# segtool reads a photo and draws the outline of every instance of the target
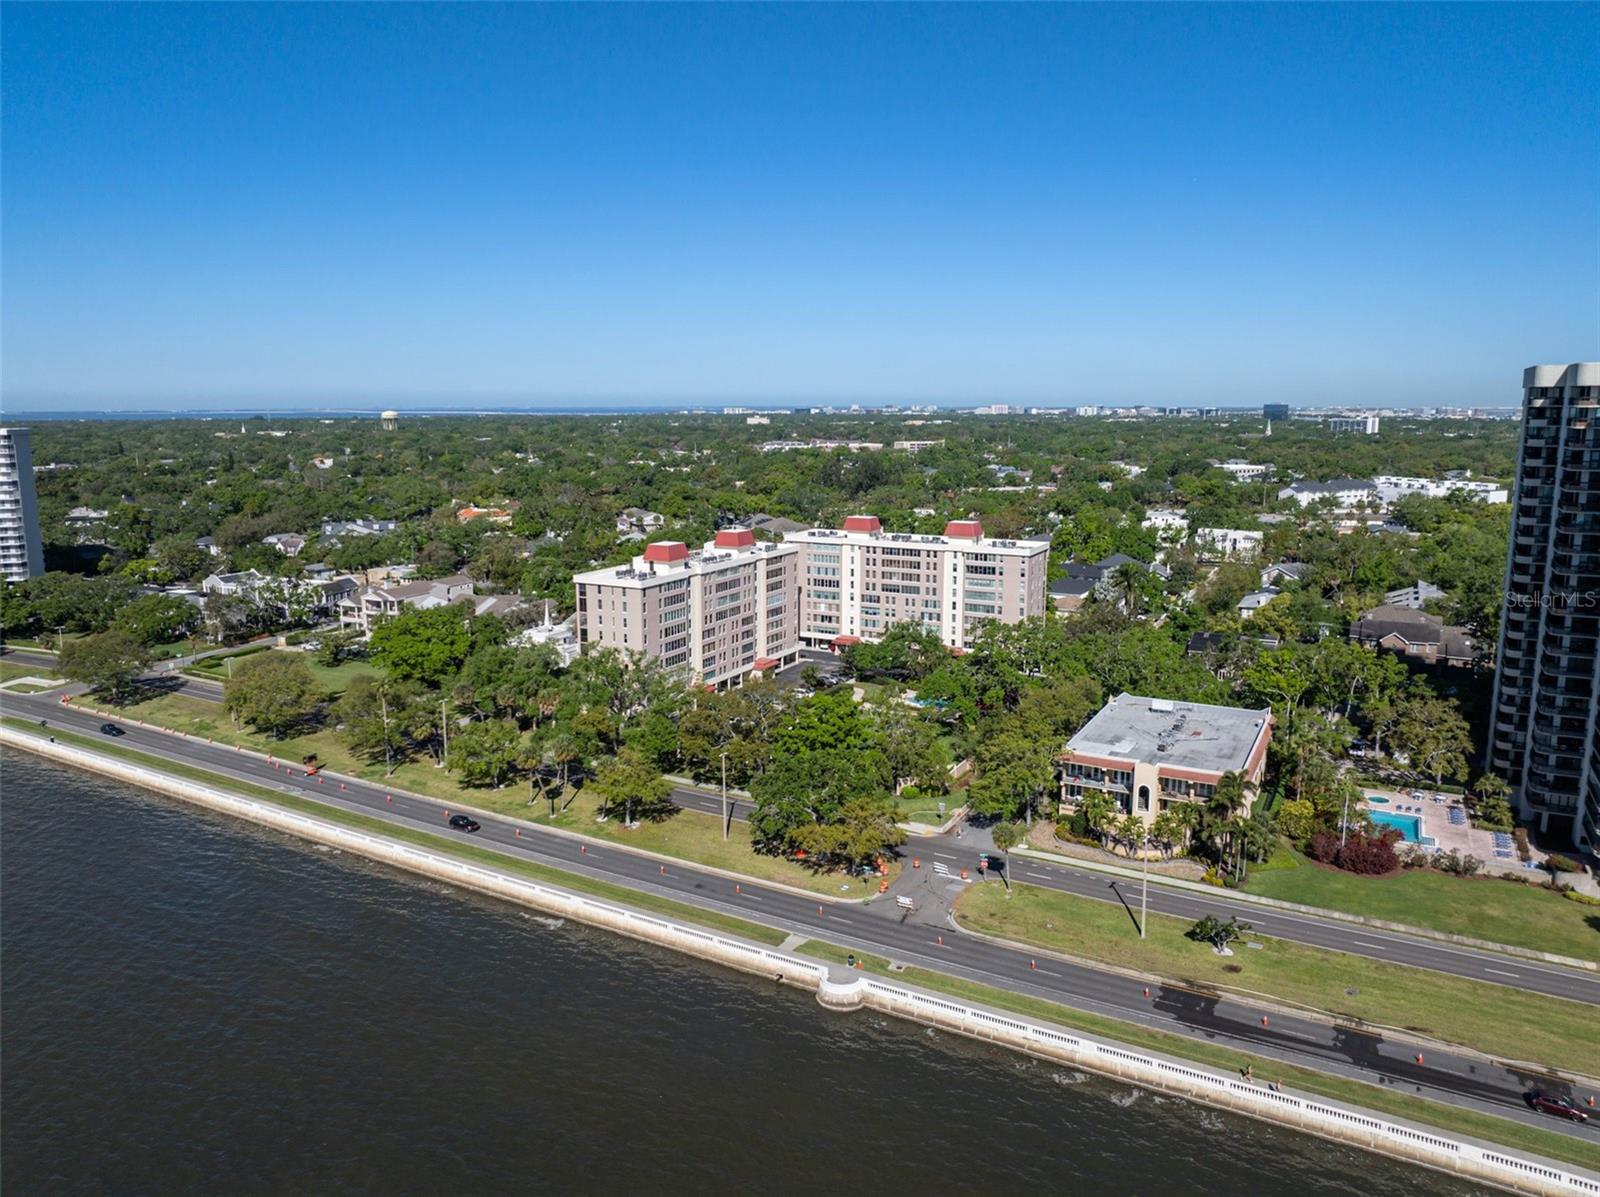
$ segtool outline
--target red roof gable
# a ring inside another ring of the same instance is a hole
[[[978,520],[955,520],[947,523],[944,534],[947,538],[978,539],[983,536],[983,530],[981,524]]]
[[[880,519],[876,516],[864,515],[854,515],[846,518],[844,522],[844,530],[850,532],[876,533],[881,531],[882,527]]]
[[[754,532],[748,529],[733,528],[718,531],[715,536],[715,546],[721,548],[738,548],[753,547],[755,543]]]

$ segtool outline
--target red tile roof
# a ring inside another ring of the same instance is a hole
[[[686,561],[690,551],[685,543],[677,541],[661,541],[650,544],[645,548],[643,556],[646,561],[668,563]]]

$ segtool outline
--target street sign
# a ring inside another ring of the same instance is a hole
[[[914,901],[911,897],[902,895],[897,897],[896,901],[898,907],[909,911],[915,909]]]

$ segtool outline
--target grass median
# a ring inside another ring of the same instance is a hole
[[[40,739],[49,737],[142,766],[333,823],[337,825],[420,847],[439,854],[487,866],[513,875],[771,945],[779,944],[787,937],[785,932],[622,886],[562,870],[489,849],[455,841],[251,783],[237,781],[212,772],[69,731],[39,728],[36,724],[6,716],[0,720],[6,727]]]
[[[1561,1134],[1471,1110],[1467,1110],[1358,1081],[1287,1064],[1280,1061],[1149,1028],[916,967],[890,970],[888,959],[812,939],[798,946],[797,954],[842,965],[852,953],[867,971],[924,989],[1126,1045],[1236,1073],[1249,1065],[1259,1081],[1278,1080],[1291,1092],[1322,1097],[1541,1156],[1547,1159],[1590,1169],[1600,1168],[1600,1147]]]
[[[847,878],[842,872],[820,873],[794,861],[755,851],[746,824],[736,822],[724,842],[718,816],[682,810],[664,819],[625,829],[619,821],[598,822],[598,799],[583,795],[552,817],[545,802],[530,803],[528,786],[519,783],[499,789],[464,786],[450,772],[435,768],[430,760],[409,760],[386,777],[384,767],[355,756],[335,732],[323,728],[302,736],[279,739],[235,727],[218,704],[181,694],[168,694],[120,707],[115,714],[295,761],[314,752],[325,769],[366,781],[532,822],[542,823],[594,838],[835,898],[864,898],[877,890],[878,879]],[[890,864],[889,880],[898,876],[899,864]],[[91,709],[99,704],[79,702],[80,708]]]
[[[1353,1020],[1400,1029],[1501,1057],[1594,1075],[1600,1074],[1600,1038],[1594,1035],[1594,1007],[1586,1004],[1253,934],[1245,937],[1263,945],[1258,951],[1237,943],[1232,957],[1218,957],[1210,947],[1186,938],[1191,921],[1152,914],[1146,939],[1140,940],[1132,915],[1120,905],[1023,884],[1006,887],[993,883],[969,888],[955,904],[957,921],[971,930],[1084,959],[1111,964],[1201,988],[1263,997]]]

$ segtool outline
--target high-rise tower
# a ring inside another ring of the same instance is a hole
[[[1488,753],[1488,768],[1511,784],[1523,818],[1537,820],[1541,830],[1570,835],[1575,846],[1600,844],[1600,615],[1600,362],[1534,366],[1524,372],[1524,419],[1515,490]]]
[[[0,577],[7,581],[20,581],[44,572],[41,541],[33,478],[29,430],[24,428],[0,428]]]

